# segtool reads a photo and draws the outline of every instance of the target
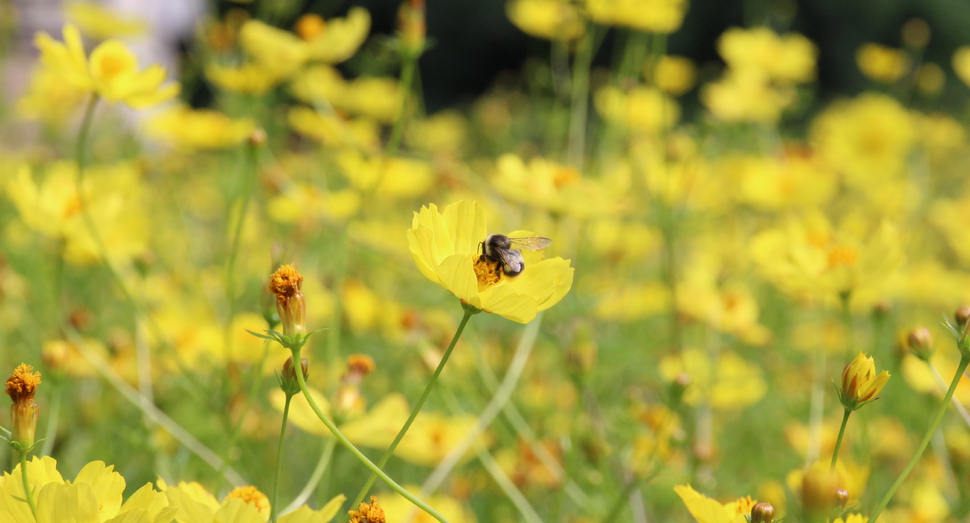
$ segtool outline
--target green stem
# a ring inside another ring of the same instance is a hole
[[[277,461],[271,503],[271,522],[276,523],[279,512],[278,505],[278,501],[279,485],[282,468],[284,443],[289,410],[292,398],[292,394],[286,393],[285,402],[283,412],[278,446]]]
[[[833,454],[831,460],[830,469],[834,470],[836,466],[848,419],[852,411],[848,409],[844,409],[844,414],[840,429]]]
[[[370,460],[354,445],[347,438],[321,409],[317,404],[310,393],[302,372],[296,372],[297,379],[303,394],[312,410],[343,446],[347,448],[354,456],[377,476],[383,480],[390,488],[415,505],[442,523],[450,523],[444,516],[409,492],[392,479]],[[300,361],[300,348],[291,349],[293,361]]]
[[[227,258],[225,280],[226,294],[228,310],[227,326],[231,324],[236,311],[236,281],[234,277],[235,268],[245,220],[252,197],[258,170],[258,145],[250,143],[247,147],[246,155],[247,165],[250,169],[249,176],[243,183],[242,193],[239,197],[241,204],[231,235],[230,248]],[[225,342],[228,360],[231,356],[231,345],[232,337],[227,329]]]
[[[473,312],[469,310],[465,311],[464,315],[449,346],[446,350],[417,403],[412,410],[407,420],[378,462],[378,467],[383,467],[407,432],[429,395],[443,368],[448,360]],[[373,484],[376,478],[376,474],[372,474],[356,497],[351,507],[358,506]]]
[[[27,468],[27,450],[19,451],[20,459],[21,473],[25,495],[26,500],[30,508],[32,513],[36,519],[37,510],[29,484]]]
[[[407,118],[407,113],[411,96],[411,89],[419,55],[418,53],[409,52],[404,54],[404,58],[401,73],[401,86],[403,90],[401,104],[401,111],[393,126],[387,145],[386,152],[388,156],[392,156],[396,154],[400,147]]]
[[[571,111],[568,156],[570,165],[576,168],[582,168],[585,149],[585,138],[589,96],[589,85],[590,69],[594,53],[595,26],[591,26],[583,37],[578,49],[573,66]]]
[[[880,503],[870,516],[868,522],[875,523],[883,509],[886,507],[893,496],[911,471],[929,443],[934,433],[937,429],[950,403],[955,390],[961,379],[963,373],[967,368],[970,363],[970,354],[962,356],[953,379],[939,408],[931,424],[917,450],[906,467],[887,492]]]
[[[602,521],[605,523],[611,523],[618,520],[620,513],[626,504],[629,497],[633,490],[639,486],[646,477],[647,476],[638,476],[629,481],[612,506],[606,517]]]

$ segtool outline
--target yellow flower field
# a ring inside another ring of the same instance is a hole
[[[835,54],[825,33],[798,16],[816,5],[745,2],[745,20],[707,38],[696,6],[682,0],[503,0],[494,10],[530,56],[460,103],[436,111],[430,58],[463,31],[451,4],[404,0],[390,18],[352,2],[212,1],[189,17],[187,36],[168,57],[150,52],[166,33],[168,20],[103,3],[71,0],[39,29],[17,2],[0,5],[0,99],[0,358],[11,415],[0,415],[0,523],[442,522],[955,523],[970,519],[970,177],[970,46],[952,42],[940,17],[900,19],[891,41],[858,31],[852,53]],[[833,63],[855,83],[833,81]]]

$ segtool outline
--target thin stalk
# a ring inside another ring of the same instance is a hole
[[[578,169],[582,167],[585,149],[585,142],[589,95],[589,84],[590,70],[594,53],[595,26],[591,26],[582,38],[574,62],[571,90],[572,98],[571,102],[570,129],[568,147],[568,153],[569,164]]]
[[[831,460],[830,467],[831,470],[835,470],[842,442],[849,417],[852,411],[849,409],[844,409],[844,415]]]
[[[274,482],[271,501],[271,522],[276,523],[279,512],[278,506],[279,492],[279,485],[282,468],[284,444],[289,410],[292,398],[291,394],[287,393],[285,399],[280,432]]]
[[[448,360],[473,312],[466,310],[463,317],[449,346],[446,350],[417,403],[412,410],[407,420],[380,459],[377,466],[381,468],[385,465],[408,430],[423,406],[447,361]],[[375,481],[376,475],[372,474],[365,483],[363,487],[350,507],[358,506]]]
[[[400,147],[407,118],[407,113],[411,96],[411,89],[419,56],[419,54],[410,52],[405,54],[401,72],[401,84],[403,92],[401,103],[401,111],[393,126],[386,149],[386,155],[391,156],[396,154]]]
[[[245,219],[253,194],[258,171],[258,145],[250,143],[246,148],[246,157],[249,177],[243,182],[242,193],[239,197],[240,207],[231,235],[229,251],[227,257],[225,279],[226,295],[228,310],[227,326],[225,340],[227,360],[231,355],[231,336],[228,332],[228,326],[232,321],[236,311],[236,281],[234,275]]]
[[[880,503],[870,516],[868,522],[875,523],[881,513],[886,507],[893,496],[914,467],[929,443],[934,433],[937,429],[950,403],[956,388],[959,383],[963,373],[970,363],[970,355],[962,355],[957,370],[942,402],[931,424],[917,450],[903,471],[887,492]]]
[[[618,521],[618,517],[624,506],[626,505],[630,495],[648,476],[638,476],[629,481],[612,506],[606,517],[602,521],[605,523],[610,523]]]
[[[960,400],[955,395],[951,399],[954,406],[961,416],[966,424],[970,427],[970,415]],[[940,388],[945,391],[947,386],[945,382],[933,363],[927,358],[926,362],[935,380]]]
[[[370,460],[354,445],[347,438],[321,409],[317,404],[310,393],[302,372],[296,372],[297,379],[303,394],[311,408],[317,416],[338,440],[345,447],[363,464],[386,483],[390,488],[412,503],[426,512],[437,520],[443,523],[450,523],[447,519],[437,511],[406,490],[392,479]],[[300,361],[300,349],[291,349],[293,361]]]
[[[25,498],[32,512],[36,520],[36,515],[37,511],[32,492],[29,485],[27,467],[27,449],[19,452],[20,456],[21,475],[25,494]]]

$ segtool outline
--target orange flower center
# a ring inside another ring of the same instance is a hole
[[[295,31],[300,38],[305,41],[310,41],[326,31],[326,22],[322,17],[316,14],[311,13],[301,16],[298,20],[295,27]]]
[[[474,263],[474,270],[478,280],[478,288],[479,292],[489,288],[499,283],[503,274],[497,262],[493,262],[482,256]]]
[[[236,498],[241,499],[245,502],[255,507],[261,512],[268,511],[270,507],[269,498],[253,486],[243,486],[235,489],[228,494],[227,499],[232,499]]]
[[[846,246],[834,246],[828,250],[827,256],[828,258],[828,266],[830,269],[842,266],[850,267],[855,265],[858,257],[858,253],[854,248]]]
[[[100,70],[106,78],[113,78],[128,68],[129,61],[122,56],[109,54],[102,57],[100,61]]]

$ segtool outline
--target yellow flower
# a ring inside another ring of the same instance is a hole
[[[308,51],[304,42],[292,33],[270,26],[258,20],[248,20],[241,27],[239,33],[240,44],[248,56],[256,63],[276,76],[282,78],[287,78],[297,71],[308,59]]]
[[[757,502],[748,497],[740,498],[734,501],[723,504],[695,491],[690,485],[678,485],[673,488],[684,503],[693,517],[700,523],[746,523],[746,517]]]
[[[681,26],[688,4],[687,0],[586,0],[587,8],[589,17],[594,21],[606,25],[616,25],[630,27],[638,30],[657,33],[671,33],[677,31]]]
[[[414,523],[435,523],[435,519],[431,515],[419,510],[410,502],[396,492],[385,492],[377,495],[384,512],[392,515],[392,521],[410,521]],[[469,509],[459,500],[444,494],[438,494],[421,498],[441,513],[447,520],[453,523],[475,523],[476,519],[473,512]],[[408,491],[416,495],[422,490],[420,486],[406,484],[402,486]]]
[[[529,323],[538,312],[548,309],[560,301],[572,286],[573,270],[569,261],[558,257],[544,260],[541,252],[524,252],[525,269],[519,276],[508,277],[492,263],[480,257],[479,247],[489,234],[484,210],[474,201],[463,200],[448,205],[441,214],[434,203],[422,208],[419,214],[415,212],[412,227],[408,232],[409,247],[413,259],[421,272],[432,281],[443,286],[467,305],[488,312],[495,313],[520,323]],[[513,236],[531,236],[526,231],[520,231]]]
[[[731,69],[737,71],[753,71],[763,74],[773,81],[785,84],[808,82],[814,80],[817,50],[813,43],[802,35],[797,33],[791,33],[781,36],[764,27],[749,29],[732,28],[726,31],[718,40],[718,52]]]
[[[208,79],[220,88],[228,91],[259,95],[264,94],[280,84],[285,79],[278,71],[256,63],[247,63],[236,67],[228,67],[217,64],[210,64],[205,67],[205,73]]]
[[[348,149],[339,154],[337,162],[344,175],[353,187],[366,194],[373,192],[380,195],[399,198],[420,196],[434,183],[434,171],[429,163],[410,158],[377,156],[366,157],[358,151]]]
[[[873,357],[867,357],[861,351],[856,358],[844,368],[842,375],[842,385],[839,391],[840,401],[847,410],[856,410],[867,403],[875,400],[890,378],[889,372],[885,370],[876,375]]]
[[[401,109],[401,101],[403,97],[403,90],[396,79],[381,77],[359,77],[347,82],[335,68],[322,64],[309,67],[295,77],[291,85],[292,93],[300,100],[315,105],[324,105],[329,104],[342,111],[355,115],[367,116],[386,124],[394,123]]]
[[[64,81],[59,74],[44,67],[38,67],[33,70],[26,92],[17,102],[16,111],[19,116],[28,119],[37,119],[49,124],[64,124],[85,98],[86,91]]]
[[[158,485],[172,507],[177,507],[174,520],[180,523],[217,523],[230,521],[234,523],[266,523],[269,513],[269,503],[265,496],[254,487],[249,486],[237,488],[220,502],[200,484],[196,482],[183,482],[170,486],[159,478]],[[318,511],[312,510],[305,506],[278,518],[279,523],[328,523],[336,516],[347,497],[341,494],[333,498]]]
[[[704,85],[700,93],[701,101],[716,118],[731,122],[745,121],[763,123],[772,123],[778,121],[783,111],[795,101],[795,94],[788,86],[774,86],[763,72],[751,69],[729,70],[720,80]]]
[[[966,85],[970,86],[970,46],[961,46],[954,51],[952,58],[952,67],[957,75]]]
[[[492,176],[492,183],[499,193],[511,200],[555,213],[579,217],[587,217],[615,213],[619,206],[617,200],[601,181],[587,178],[576,168],[539,157],[532,158],[527,162],[514,153],[507,153],[497,158]]]
[[[767,385],[758,366],[745,361],[735,353],[727,351],[720,352],[715,362],[702,350],[687,348],[680,355],[664,357],[660,363],[660,373],[666,381],[672,382],[685,373],[690,376],[691,382],[684,394],[684,401],[691,405],[706,403],[717,409],[735,409],[742,408],[755,404],[763,398],[767,392]]]
[[[326,25],[311,38],[307,39],[307,53],[310,60],[331,64],[336,64],[344,61],[353,56],[368,36],[370,29],[371,19],[368,11],[360,7],[354,7],[349,10],[346,18],[335,18],[326,21]]]
[[[527,34],[549,40],[572,40],[583,35],[585,31],[585,26],[582,18],[576,6],[565,0],[511,0],[506,7],[507,15],[514,25]]]
[[[219,112],[202,109],[193,109],[184,105],[178,105],[155,115],[145,124],[147,133],[184,150],[221,149],[235,147],[244,141],[255,129],[254,123],[248,119],[233,119]]]
[[[857,64],[864,75],[873,80],[886,83],[892,83],[898,80],[909,70],[910,62],[908,57],[904,51],[873,43],[866,43],[857,50],[855,56]]]
[[[326,146],[337,148],[351,148],[367,150],[377,150],[380,143],[380,125],[372,119],[360,118],[345,120],[335,112],[320,113],[308,107],[296,106],[290,109],[287,115],[290,127],[300,135],[316,140]]]
[[[37,506],[36,519],[31,515],[29,506],[24,501],[24,487],[21,477],[21,465],[17,465],[11,473],[5,473],[0,479],[0,521],[9,522],[63,523],[67,514],[74,517],[70,521],[111,523],[134,522],[141,523],[171,521],[176,511],[163,494],[155,490],[148,482],[122,503],[125,481],[123,477],[101,461],[91,462],[84,466],[73,481],[65,481],[57,469],[57,462],[51,457],[35,457],[27,465],[28,483]]]
[[[594,104],[597,110],[607,121],[635,132],[646,133],[655,133],[671,127],[677,122],[680,116],[680,108],[678,104],[659,89],[646,87],[637,87],[627,93],[613,86],[604,86],[596,91],[594,95]]]
[[[694,86],[697,74],[697,68],[693,61],[686,57],[665,55],[657,63],[651,72],[648,62],[644,68],[644,77],[649,81],[653,81],[659,88],[673,96],[679,96],[687,92]]]
[[[64,10],[65,18],[79,27],[82,32],[98,40],[105,40],[111,38],[137,36],[144,33],[147,25],[145,20],[135,16],[125,16],[110,8],[99,3],[75,0],[64,3]]]
[[[92,52],[89,60],[85,55],[82,41],[76,27],[68,23],[63,29],[64,42],[58,42],[45,33],[38,33],[34,41],[41,52],[41,62],[49,69],[59,75],[66,82],[85,91],[91,92],[110,102],[121,102],[134,108],[144,108],[159,104],[175,97],[179,91],[179,83],[163,84],[166,74],[163,68],[157,64],[139,71],[136,58],[124,43],[117,40],[109,40],[98,45]]]

